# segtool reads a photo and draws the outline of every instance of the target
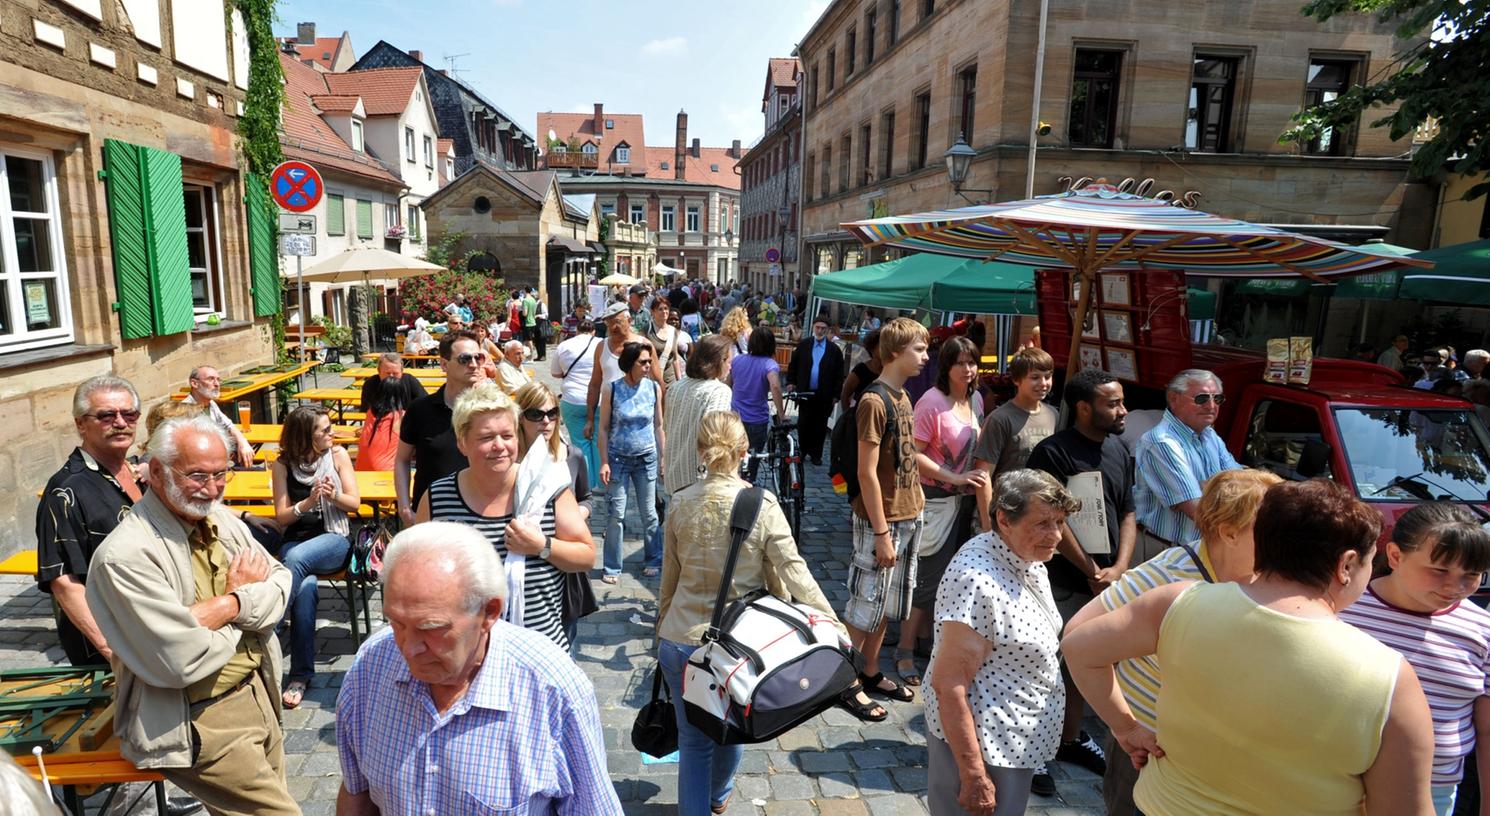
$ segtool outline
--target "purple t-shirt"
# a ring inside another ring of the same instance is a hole
[[[738,414],[743,423],[765,423],[770,420],[768,398],[770,392],[767,375],[779,371],[779,366],[773,358],[746,354],[734,357],[731,365],[732,387],[732,409]]]

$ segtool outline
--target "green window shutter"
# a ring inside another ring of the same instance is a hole
[[[363,238],[371,238],[373,234],[373,214],[371,201],[357,199],[356,204],[357,236]]]
[[[260,317],[276,314],[281,309],[280,282],[275,237],[275,212],[263,180],[257,175],[250,173],[245,175],[245,205],[247,218],[251,285],[254,315]]]
[[[344,197],[340,195],[331,195],[327,195],[326,221],[327,235],[332,236],[340,236],[345,234],[345,214]]]
[[[195,327],[186,236],[185,208],[180,157],[161,150],[107,139],[104,145],[106,189],[109,208],[122,334],[128,339],[188,331]]]

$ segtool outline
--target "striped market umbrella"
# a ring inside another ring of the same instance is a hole
[[[1431,263],[1175,206],[1167,202],[1126,193],[1099,182],[1071,192],[1011,202],[851,222],[842,225],[865,244],[1071,271],[1072,276],[1092,284],[1100,270],[1179,270],[1205,276],[1260,278],[1306,278],[1318,282],[1401,266],[1431,267]],[[1092,285],[1081,285],[1073,326],[1083,325],[1089,308]],[[1072,343],[1067,371],[1077,371],[1078,343]]]

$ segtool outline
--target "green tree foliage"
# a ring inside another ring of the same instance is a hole
[[[1346,13],[1375,14],[1382,23],[1395,23],[1398,37],[1412,44],[1373,82],[1353,87],[1337,99],[1307,110],[1293,118],[1297,124],[1283,135],[1283,141],[1307,142],[1331,127],[1340,128],[1354,124],[1372,108],[1399,102],[1398,110],[1369,123],[1374,127],[1388,126],[1392,139],[1403,139],[1424,123],[1437,120],[1436,134],[1414,155],[1413,170],[1420,177],[1430,177],[1447,164],[1454,173],[1471,174],[1490,171],[1490,150],[1485,141],[1490,124],[1490,40],[1486,30],[1490,20],[1490,0],[1311,0],[1301,11],[1322,22]],[[1490,180],[1477,185],[1468,193],[1471,199],[1490,192]]]

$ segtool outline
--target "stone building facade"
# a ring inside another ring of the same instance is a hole
[[[1302,16],[1294,0],[1193,3],[1174,0],[1050,0],[1039,119],[1051,127],[1038,138],[1033,193],[1058,193],[1070,178],[1132,179],[1151,195],[1166,190],[1206,211],[1255,221],[1326,229],[1347,240],[1380,237],[1407,246],[1428,246],[1435,190],[1408,176],[1408,141],[1392,141],[1385,130],[1362,126],[1306,146],[1278,142],[1296,111],[1381,71],[1408,45],[1372,16],[1346,15],[1322,25]],[[844,221],[1024,197],[1040,3],[1005,0],[835,0],[804,37],[799,49],[805,80],[804,240],[807,270],[816,273],[874,261],[838,227]],[[960,136],[977,152],[962,196],[950,184],[942,156]]]
[[[741,279],[760,291],[774,291],[799,285],[798,245],[801,168],[801,130],[800,61],[794,58],[771,58],[761,104],[765,127],[764,134],[741,162],[742,193],[741,200]],[[778,258],[774,263],[768,259],[768,251],[777,249]]]
[[[212,363],[226,375],[275,358],[267,315],[279,310],[279,291],[272,244],[250,252],[270,210],[259,205],[250,211],[236,130],[248,82],[249,55],[243,20],[219,3],[74,0],[0,0],[0,188],[0,335],[0,555],[31,546],[36,494],[78,441],[71,413],[71,393],[84,378],[109,372],[133,381],[147,408],[184,385],[193,366]],[[119,246],[120,238],[152,246],[157,264],[148,267]],[[146,213],[131,177],[149,191],[154,206]]]
[[[655,233],[647,229],[645,223],[632,223],[620,220],[613,215],[608,217],[610,224],[605,241],[607,268],[610,271],[644,278],[657,261],[657,238]]]

